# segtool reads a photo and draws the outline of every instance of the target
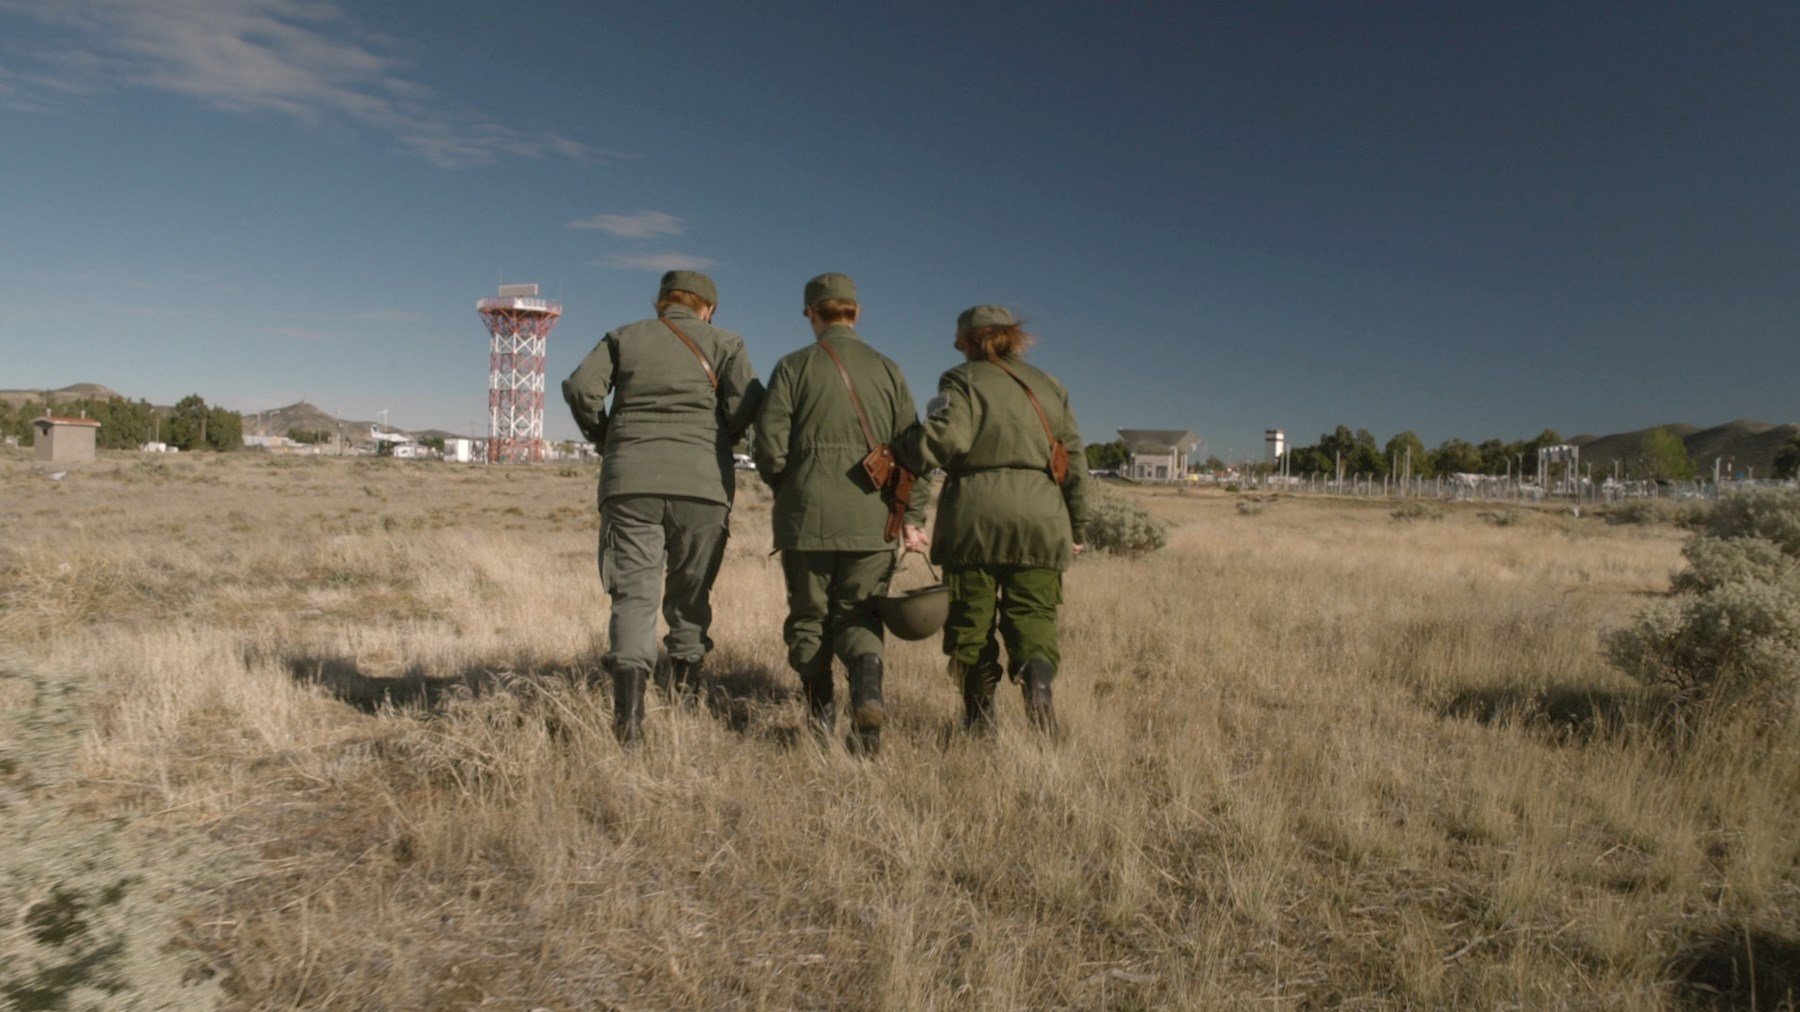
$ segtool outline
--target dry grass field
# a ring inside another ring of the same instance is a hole
[[[1284,499],[1242,512],[1229,494],[1135,493],[1173,526],[1168,548],[1146,559],[1086,558],[1068,576],[1060,744],[1032,737],[1009,688],[996,740],[966,740],[935,643],[890,645],[890,732],[876,762],[811,744],[778,636],[784,601],[761,494],[742,495],[718,598],[710,699],[696,711],[653,705],[642,752],[621,753],[595,675],[607,608],[594,571],[593,475],[573,468],[487,469],[380,460],[111,456],[54,482],[14,450],[0,473],[0,1007],[470,1008],[1164,1008],[1793,1009],[1800,1000],[1800,753],[1793,733],[1711,737],[1677,749],[1656,733],[1637,687],[1605,666],[1598,638],[1667,587],[1685,535],[1672,527],[1613,526],[1546,510],[1495,522],[1474,505],[1406,523],[1378,504]]]

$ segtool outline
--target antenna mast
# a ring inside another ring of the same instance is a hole
[[[488,462],[538,462],[544,459],[546,447],[543,436],[545,389],[544,367],[547,338],[561,316],[561,304],[540,298],[537,284],[500,285],[497,297],[481,299],[476,308],[490,334],[489,406],[490,417],[486,456]]]

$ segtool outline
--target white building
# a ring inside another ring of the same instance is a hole
[[[1192,469],[1188,458],[1200,444],[1200,438],[1194,433],[1183,430],[1118,430],[1119,437],[1130,447],[1130,462],[1125,476],[1137,481],[1184,481]]]

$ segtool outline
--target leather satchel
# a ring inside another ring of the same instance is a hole
[[[917,475],[898,462],[890,444],[878,444],[848,370],[835,350],[827,342],[819,341],[820,345],[832,359],[847,390],[869,450],[859,464],[888,507],[888,515],[884,530],[884,540],[891,542],[899,539]]]

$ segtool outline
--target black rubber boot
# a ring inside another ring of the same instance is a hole
[[[879,656],[863,655],[851,659],[848,665],[853,728],[852,749],[864,755],[874,755],[879,753],[881,730],[886,716],[882,694],[883,662]]]
[[[701,670],[704,658],[688,660],[674,659],[671,663],[669,689],[673,701],[684,710],[693,710],[697,708],[702,697]]]
[[[801,675],[808,711],[808,725],[814,736],[822,745],[830,743],[834,733],[836,712],[831,654],[822,651],[820,655]]]
[[[978,734],[990,734],[994,726],[994,695],[1000,676],[999,669],[991,665],[962,665],[952,660],[951,664],[959,671],[964,704],[963,729]]]
[[[643,671],[634,668],[612,672],[614,719],[614,733],[619,742],[626,747],[634,747],[641,744],[646,676]]]
[[[1054,713],[1051,684],[1056,674],[1056,667],[1047,659],[1035,658],[1024,662],[1021,680],[1027,718],[1032,727],[1041,732],[1052,735],[1057,734],[1057,725]]]

